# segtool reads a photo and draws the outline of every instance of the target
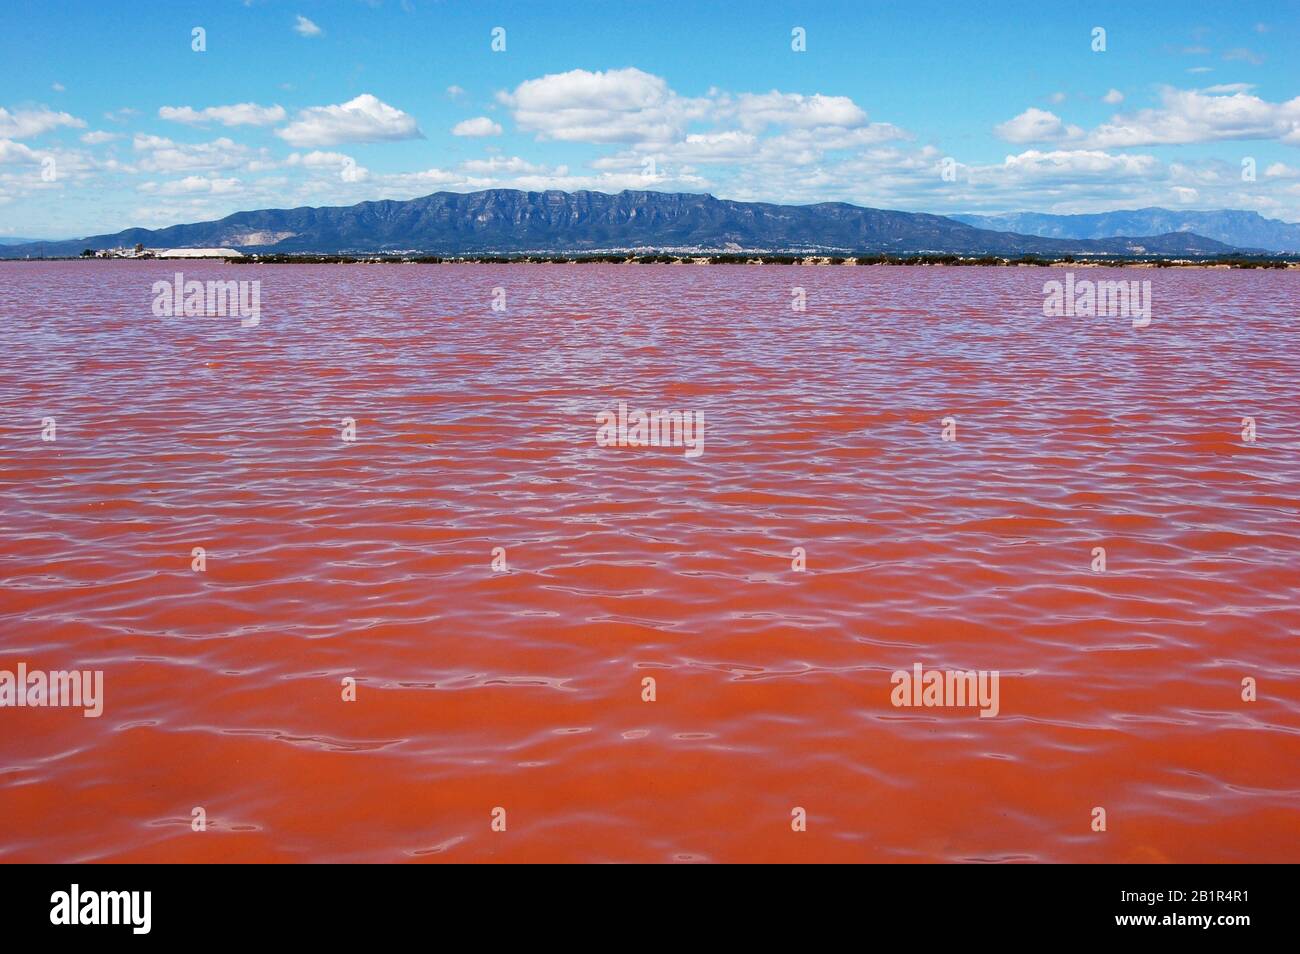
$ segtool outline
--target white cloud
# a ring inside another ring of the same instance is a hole
[[[820,153],[829,150],[846,150],[859,149],[892,140],[912,138],[911,134],[890,123],[870,123],[856,128],[847,128],[828,126],[805,129],[801,128],[790,129],[778,136],[764,140],[764,148],[769,149],[807,149]]]
[[[458,85],[451,85],[446,88],[446,95],[454,99],[464,95],[466,91]]]
[[[758,139],[754,134],[741,131],[724,131],[716,133],[687,135],[682,143],[673,149],[674,157],[684,161],[733,161],[743,159],[751,155],[756,151]]]
[[[284,164],[288,166],[300,166],[317,169],[323,168],[337,171],[342,181],[349,183],[361,182],[369,179],[369,170],[357,164],[351,156],[336,152],[313,151],[305,154],[292,154]]]
[[[299,35],[306,37],[317,37],[322,35],[323,31],[320,27],[307,17],[298,14],[294,28]]]
[[[0,138],[0,165],[11,164],[27,164],[40,162],[42,155],[23,144]]]
[[[501,135],[503,131],[501,125],[486,117],[477,117],[459,122],[451,129],[452,135],[468,137],[484,137]]]
[[[66,91],[66,87],[61,83],[57,81],[51,84],[51,89],[55,92],[61,93]]]
[[[578,69],[525,81],[512,92],[498,93],[498,100],[512,109],[519,128],[536,133],[538,139],[600,143],[636,143],[645,148],[661,149],[685,142],[690,124],[698,122],[739,126],[741,131],[754,135],[773,125],[793,129],[840,131],[866,126],[868,114],[848,97],[817,94],[808,95],[776,91],[732,95],[713,89],[704,97],[690,98],[677,95],[663,78],[632,67],[599,72]],[[690,132],[691,136],[714,134]]]
[[[1078,138],[1083,132],[1078,126],[1068,126],[1052,112],[1031,107],[1012,119],[995,126],[995,133],[1001,138],[1009,142],[1018,143],[1047,142]]]
[[[534,174],[547,171],[544,166],[531,163],[519,157],[506,158],[497,156],[486,159],[467,160],[461,164],[461,168],[467,172],[480,175],[489,175],[501,173],[518,174]]]
[[[464,177],[460,174],[436,168],[416,172],[391,174],[384,177],[384,183],[388,188],[397,190],[397,193],[409,197],[426,193],[430,189],[464,182]]]
[[[138,191],[161,195],[179,195],[203,193],[220,195],[238,192],[241,184],[239,179],[201,176],[189,176],[182,179],[169,181],[161,183],[151,182],[142,183]]]
[[[32,137],[63,126],[80,128],[86,125],[84,121],[65,112],[56,112],[43,107],[35,109],[10,111],[0,106],[0,138],[15,139]]]
[[[1264,176],[1274,178],[1300,178],[1300,168],[1292,167],[1280,162],[1276,162],[1269,165],[1265,170]]]
[[[304,154],[293,153],[287,160],[285,164],[291,166],[299,165],[309,167],[329,167],[338,166],[354,160],[345,154],[336,152],[314,151]]]
[[[1077,179],[1091,177],[1104,177],[1111,181],[1117,178],[1148,178],[1163,175],[1163,167],[1154,157],[1147,155],[1113,154],[1098,150],[1059,150],[1044,152],[1036,150],[1029,150],[1016,155],[1006,156],[1002,169],[1021,177],[1045,177]]]
[[[340,178],[347,183],[356,183],[366,181],[369,176],[369,170],[354,163],[347,163],[340,170]]]
[[[1113,105],[1118,104],[1124,100],[1124,94],[1117,89],[1111,88],[1102,98],[1102,102]]]
[[[283,121],[286,117],[286,111],[280,105],[262,106],[250,102],[224,106],[217,106],[196,110],[188,106],[177,107],[165,106],[160,108],[158,114],[161,119],[189,124],[201,124],[214,121],[229,127],[242,125],[267,126]]]
[[[325,146],[351,142],[376,142],[423,138],[414,118],[368,94],[362,94],[344,104],[309,108],[301,111],[293,122],[276,133],[294,147]]]
[[[1255,88],[1255,84],[1247,83],[1230,83],[1213,85],[1202,89],[1201,92],[1209,94],[1233,94],[1241,92],[1248,92]]]
[[[164,137],[142,134],[136,134],[133,140],[133,148],[140,156],[138,163],[140,169],[147,172],[171,173],[215,169],[227,169],[239,167],[252,159],[252,153],[248,148],[223,137],[208,143],[192,144],[180,144]]]
[[[779,125],[798,128],[807,128],[827,126],[852,128],[866,123],[868,115],[847,96],[806,95],[773,91],[765,94],[742,93],[732,102],[726,102],[719,107],[719,113],[724,116],[734,116],[741,126],[751,131],[760,130],[770,125]]]
[[[1161,92],[1162,105],[1158,108],[1141,110],[1132,114],[1116,116],[1095,129],[1088,137],[1088,143],[1102,148],[1194,143],[1231,140],[1274,139],[1300,146],[1300,96],[1283,103],[1271,103],[1243,91],[1246,87],[1232,85],[1215,88],[1226,92],[1217,92],[1166,88]]]
[[[120,138],[119,134],[102,131],[91,131],[84,134],[80,137],[81,141],[89,145],[98,145],[113,141]]]
[[[680,138],[690,120],[704,115],[708,107],[706,101],[685,99],[672,92],[665,80],[635,68],[625,68],[602,72],[577,69],[522,82],[512,93],[498,93],[498,100],[513,109],[515,121],[521,129],[537,133],[539,139],[601,143],[636,142],[667,142]]]

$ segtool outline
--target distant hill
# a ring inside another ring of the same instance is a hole
[[[0,246],[36,243],[42,241],[34,238],[0,236]]]
[[[1259,248],[1275,252],[1300,252],[1300,225],[1266,218],[1253,211],[1231,210],[1207,211],[1179,211],[1153,207],[1135,210],[1088,214],[1058,215],[1028,212],[993,215],[962,214],[949,217],[976,227],[1046,237],[1068,239],[1101,239],[1125,235],[1152,235],[1176,232],[1191,232],[1235,246]]]
[[[720,200],[710,195],[627,191],[614,195],[596,192],[529,192],[501,189],[470,193],[442,192],[406,201],[372,201],[346,207],[275,209],[235,213],[217,221],[173,226],[156,230],[138,229],[68,241],[0,247],[0,257],[75,256],[85,248],[146,247],[228,247],[262,253],[331,253],[424,252],[434,254],[513,252],[588,252],[634,248],[875,253],[951,253],[967,255],[1142,255],[1210,256],[1235,253],[1231,246],[1187,232],[1138,238],[1120,236],[1097,240],[1048,238],[982,229],[942,216],[867,208],[841,203],[794,206]]]

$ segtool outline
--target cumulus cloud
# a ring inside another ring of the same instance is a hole
[[[84,143],[90,145],[98,145],[113,141],[120,138],[119,134],[103,131],[91,131],[81,135],[80,140]]]
[[[788,129],[780,135],[763,140],[765,149],[808,149],[819,153],[830,150],[852,150],[872,146],[892,140],[911,139],[913,135],[890,123],[870,123],[856,128],[825,126],[806,129],[800,128]]]
[[[577,69],[522,82],[513,92],[498,93],[498,99],[513,110],[515,120],[521,129],[536,133],[539,139],[601,143],[638,142],[666,142],[680,138],[688,122],[705,114],[709,108],[707,102],[682,98],[672,91],[664,79],[633,67],[600,72]]]
[[[775,125],[803,128],[822,127],[856,127],[867,122],[867,114],[847,96],[806,95],[773,91],[765,94],[741,94],[734,101],[721,105],[718,111],[721,116],[734,116],[741,126],[752,131]]]
[[[753,155],[758,145],[758,137],[751,133],[740,131],[725,131],[716,133],[700,134],[689,134],[673,151],[674,157],[686,161],[702,162],[713,161],[737,161]]]
[[[1300,146],[1300,96],[1281,103],[1271,103],[1245,91],[1248,87],[1235,84],[1206,90],[1183,90],[1168,88],[1162,90],[1160,107],[1117,116],[1098,127],[1088,137],[1088,144],[1104,148],[1195,143],[1228,140],[1274,139]]]
[[[486,159],[467,160],[459,167],[466,172],[478,175],[518,174],[535,174],[548,171],[545,166],[529,162],[519,157],[504,157],[497,156]],[[559,167],[562,171],[567,171],[567,167]]]
[[[14,142],[10,140],[0,139],[0,165],[38,163],[42,155],[21,143]]]
[[[33,109],[10,111],[0,106],[0,138],[11,139],[29,138],[62,127],[82,128],[86,125],[84,121],[67,113],[50,110],[44,107]]]
[[[996,133],[1006,141],[1017,143],[1080,141],[1082,145],[1103,149],[1196,143],[1232,140],[1275,140],[1300,146],[1300,96],[1282,103],[1271,103],[1251,93],[1253,84],[1233,83],[1188,90],[1165,87],[1160,92],[1161,106],[1118,115],[1087,133],[1076,126],[1068,126],[1052,112],[1031,108],[994,128]],[[1117,103],[1123,96],[1113,89],[1104,100]]]
[[[295,22],[294,30],[300,35],[306,37],[317,37],[323,34],[323,30],[310,19],[302,15],[298,15]]]
[[[1067,126],[1055,113],[1031,107],[1012,119],[995,126],[995,133],[1005,141],[1016,143],[1048,142],[1077,138],[1082,135],[1082,130],[1076,126]]]
[[[1084,177],[1104,177],[1110,181],[1118,177],[1148,178],[1164,175],[1163,165],[1150,155],[1111,154],[1100,150],[1063,150],[1047,151],[1029,150],[1016,155],[1008,155],[1002,165],[1006,171],[1025,177],[1045,177],[1077,179]]]
[[[286,117],[286,111],[280,105],[262,106],[250,102],[224,106],[217,106],[196,110],[188,106],[175,107],[171,106],[164,106],[159,109],[158,115],[161,119],[188,124],[202,124],[215,121],[229,127],[242,125],[259,126],[267,126],[283,121]]]
[[[628,143],[656,150],[686,143],[691,136],[723,134],[737,131],[753,135],[774,126],[791,130],[826,130],[830,135],[867,126],[867,113],[847,96],[778,92],[729,94],[712,88],[704,97],[683,97],[670,88],[665,79],[632,67],[595,72],[579,69],[525,81],[512,91],[499,93],[498,100],[511,109],[519,128],[537,134],[537,139],[602,143]],[[736,126],[739,130],[718,129],[716,133],[691,132],[690,125],[703,122],[718,126]],[[732,149],[739,140],[719,140]],[[706,144],[694,139],[693,145],[704,148]]]
[[[152,194],[165,195],[209,194],[220,195],[238,192],[241,183],[239,179],[231,177],[227,178],[196,176],[188,176],[181,179],[161,183],[153,182],[146,182],[139,187],[139,191]]]
[[[285,164],[291,166],[301,165],[307,167],[329,167],[338,166],[355,160],[343,153],[321,151],[317,150],[304,154],[295,153],[289,156]]]
[[[1102,102],[1113,105],[1118,104],[1124,100],[1124,94],[1117,89],[1111,88],[1102,98]]]
[[[424,137],[414,118],[399,109],[384,103],[372,94],[365,93],[344,104],[308,108],[301,111],[292,123],[276,133],[292,146],[303,148],[349,143],[395,141]]]
[[[140,157],[137,164],[142,171],[166,173],[235,168],[247,162],[253,157],[251,150],[224,137],[208,143],[190,144],[181,144],[164,137],[137,133],[133,140],[133,148]]]
[[[501,135],[503,131],[501,125],[486,117],[477,117],[459,122],[451,129],[452,135],[467,137],[484,137]]]
[[[314,151],[304,154],[293,154],[286,161],[286,166],[299,166],[315,169],[326,169],[337,171],[342,181],[349,183],[366,181],[369,177],[369,170],[357,164],[351,156],[336,152]]]
[[[412,196],[422,194],[432,188],[442,186],[463,185],[466,177],[457,173],[437,168],[431,168],[415,172],[391,174],[384,177],[384,185],[395,192],[389,192],[389,196],[394,194]]]

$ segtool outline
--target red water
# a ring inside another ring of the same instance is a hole
[[[103,669],[106,711],[96,720],[69,709],[0,708],[0,861],[680,861],[1300,861],[1300,565],[1299,272],[1132,269],[1121,277],[1152,282],[1153,321],[1042,317],[1043,283],[1060,269],[720,266],[228,266],[192,263],[76,262],[0,265],[0,669]],[[983,719],[971,708],[894,708],[890,673],[914,665],[1000,671],[1000,714]],[[260,279],[262,321],[153,317],[151,284],[180,270],[189,278]],[[618,405],[704,412],[706,449],[597,447],[595,415]],[[194,546],[208,548],[206,574],[190,570]],[[793,285],[807,289],[807,312],[791,312]],[[1093,547],[1107,548],[1107,572],[1091,571]],[[492,548],[505,547],[509,572],[492,571]],[[355,444],[339,439],[343,417],[357,420]],[[641,701],[643,677],[657,679],[657,701]],[[957,441],[940,440],[945,416],[957,418]],[[1242,417],[1256,418],[1258,441],[1242,440]],[[1258,680],[1258,701],[1242,701],[1243,678]],[[792,571],[792,548],[806,548],[807,572]],[[41,418],[53,416],[58,439],[41,441]],[[807,810],[807,832],[792,831],[792,808]],[[357,701],[342,701],[343,677],[356,677]],[[1093,807],[1106,808],[1107,831],[1092,831]],[[194,807],[206,809],[207,831],[191,830]],[[493,808],[506,808],[506,831],[491,830]]]

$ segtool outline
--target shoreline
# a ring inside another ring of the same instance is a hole
[[[398,265],[511,264],[616,265],[790,265],[822,267],[887,265],[892,266],[990,267],[1145,268],[1300,269],[1300,255],[1276,256],[1234,256],[1198,259],[1153,257],[1111,258],[1040,257],[966,256],[942,254],[838,256],[811,255],[722,253],[718,254],[590,254],[448,255],[343,255],[308,253],[201,257],[117,256],[66,256],[31,258],[0,258],[0,263],[75,261],[162,261],[264,265],[381,264]]]

